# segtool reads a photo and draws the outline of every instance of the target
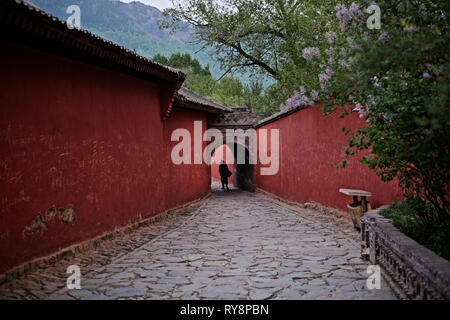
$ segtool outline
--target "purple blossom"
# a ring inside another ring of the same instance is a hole
[[[300,94],[303,95],[304,95],[304,94],[306,91],[304,87],[305,86],[300,86]]]
[[[348,70],[350,69],[350,64],[348,63],[344,60],[340,60],[339,62],[342,68]]]
[[[330,77],[329,75],[325,74],[319,74],[318,76],[320,84],[321,83],[323,83],[329,81]]]
[[[336,11],[336,16],[340,21],[340,25],[342,30],[344,30],[346,29],[346,25],[350,18],[349,13],[345,5],[339,4],[338,4],[335,9]]]
[[[416,26],[412,25],[408,25],[404,27],[404,31],[408,32],[409,33],[414,33],[418,31],[420,29]]]
[[[317,100],[319,95],[317,91],[316,90],[312,90],[311,93],[311,98],[315,101]]]
[[[336,39],[336,33],[334,32],[330,32],[328,36],[328,41],[330,45],[333,45]]]
[[[349,8],[350,16],[355,19],[360,19],[363,15],[363,13],[359,6],[359,5],[354,2],[353,2]]]
[[[307,96],[302,93],[295,92],[293,96],[291,98],[287,99],[285,105],[281,107],[282,111],[292,110],[300,106],[305,106],[312,105],[313,103]],[[302,87],[301,87],[301,88],[305,89]]]
[[[349,19],[349,14],[348,10],[346,6],[341,4],[339,4],[335,7],[336,13],[336,17],[340,20],[346,23]]]
[[[361,104],[359,103],[358,102],[353,110],[354,111],[361,112],[363,109]]]
[[[330,65],[334,65],[335,63],[335,59],[332,57],[331,56],[328,60],[328,64]]]
[[[351,37],[347,37],[347,39],[346,39],[352,50],[359,49],[359,46],[356,45],[354,41]]]
[[[330,78],[334,73],[334,71],[330,68],[326,68],[325,72]]]
[[[431,78],[431,75],[429,73],[425,72],[424,74],[423,72],[423,76],[426,80],[427,79]]]
[[[367,107],[363,107],[360,103],[357,103],[354,109],[353,110],[353,111],[357,111],[359,114],[360,118],[363,118],[366,114],[368,112],[368,108]]]
[[[380,83],[378,81],[378,77],[376,76],[375,75],[372,79],[374,87],[381,87]]]
[[[321,82],[320,87],[322,91],[326,91],[327,89],[327,87],[325,83],[322,83]]]
[[[307,61],[311,61],[312,59],[316,57],[320,57],[320,52],[318,48],[316,47],[307,47],[309,48],[304,48],[302,51],[302,55]]]
[[[384,31],[383,31],[380,35],[378,39],[382,41],[388,41],[390,39],[388,33]]]
[[[426,63],[425,65],[428,70],[431,70],[431,64],[430,63]]]

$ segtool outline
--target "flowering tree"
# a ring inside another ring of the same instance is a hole
[[[449,28],[447,15],[450,5],[449,1],[416,1],[380,0],[375,3],[362,2],[336,5],[335,10],[336,29],[328,34],[329,47],[324,50],[316,47],[302,49],[302,58],[316,67],[307,88],[302,84],[294,95],[283,106],[284,110],[310,104],[315,101],[325,101],[324,108],[328,113],[338,106],[344,115],[357,111],[367,124],[352,132],[344,130],[349,136],[349,145],[344,149],[349,157],[361,150],[370,149],[372,153],[361,160],[386,181],[398,178],[406,196],[417,199],[433,208],[432,213],[420,212],[418,217],[424,224],[449,227],[449,167],[450,161],[448,149],[450,116],[449,103],[449,43]],[[381,29],[370,30],[367,26],[368,14],[364,11],[372,4],[380,9],[382,22]]]
[[[353,1],[348,7],[344,4],[338,4],[334,9],[333,15],[330,16],[327,25],[333,27],[317,42],[320,46],[302,48],[301,55],[307,65],[306,69],[308,75],[307,79],[303,79],[302,84],[292,97],[286,101],[286,104],[281,107],[282,112],[300,106],[307,106],[317,101],[327,100],[337,88],[340,84],[345,83],[344,79],[350,72],[354,59],[355,51],[361,48],[356,44],[356,40],[362,34],[367,38],[368,32],[364,30],[366,17],[360,6]],[[309,88],[309,92],[306,92],[305,86]]]
[[[323,0],[172,0],[174,6],[164,12],[167,18],[161,26],[175,30],[178,26],[177,21],[182,20],[190,24],[194,33],[194,38],[206,48],[220,64],[225,73],[241,71],[257,79],[268,78],[274,83],[267,91],[272,108],[277,109],[298,87],[298,82],[306,85],[309,81],[309,72],[313,70],[314,66],[302,58],[302,51],[313,58],[322,49],[328,44],[324,36],[334,28],[328,17],[334,13],[335,1]]]

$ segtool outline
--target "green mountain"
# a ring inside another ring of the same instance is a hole
[[[210,65],[211,74],[216,78],[220,76],[221,72],[213,59],[204,51],[198,52],[202,45],[193,43],[191,30],[189,24],[181,22],[181,26],[176,33],[170,34],[168,30],[160,30],[159,25],[159,20],[164,18],[160,9],[137,2],[125,3],[115,0],[28,0],[33,4],[62,20],[66,20],[71,14],[66,12],[69,6],[76,5],[81,8],[81,27],[91,32],[120,45],[136,51],[137,53],[150,59],[158,54],[168,57],[177,52],[188,53],[197,58],[202,65]]]

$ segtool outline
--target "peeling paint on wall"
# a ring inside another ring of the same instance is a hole
[[[58,211],[54,205],[45,212],[44,216],[39,212],[36,217],[30,225],[26,226],[23,232],[23,237],[31,236],[37,234],[42,234],[47,228],[49,223],[57,217],[60,222],[64,224],[72,224],[76,223],[77,219],[75,212],[73,208],[73,205],[69,204],[66,208],[59,208]]]
[[[23,237],[31,236],[35,234],[39,234],[43,233],[44,230],[48,228],[42,217],[40,213],[39,212],[36,218],[35,218],[31,224],[31,225],[25,227],[23,231]]]
[[[76,215],[72,205],[68,205],[67,208],[61,208],[60,207],[58,216],[60,221],[65,224],[74,223],[77,221]]]
[[[162,122],[160,111],[160,90],[169,90],[164,83],[154,83],[143,79],[78,62],[56,55],[8,42],[2,42],[0,82],[9,90],[2,90],[2,105],[0,121],[0,190],[0,233],[9,232],[7,240],[0,247],[0,273],[38,257],[51,254],[61,249],[98,236],[137,219],[141,216],[148,217],[201,197],[210,192],[210,169],[206,164],[195,166],[176,166],[170,160],[170,154],[175,143],[170,138],[173,130],[180,128],[192,130],[194,121],[202,121],[206,131],[206,113],[174,107],[169,118]],[[67,207],[69,203],[75,204],[71,209]],[[179,187],[188,184],[188,189]]]
[[[44,218],[45,216],[45,221],[48,222],[52,220],[56,215],[56,207],[54,206],[52,207],[46,211],[45,215]]]

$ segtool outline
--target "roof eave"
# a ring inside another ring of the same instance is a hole
[[[23,43],[47,51],[70,57],[74,59],[131,74],[148,80],[181,83],[185,80],[186,75],[181,71],[157,63],[139,55],[132,51],[97,36],[83,29],[69,29],[67,23],[28,3],[20,0],[1,0],[0,5],[0,31],[5,38],[15,42]]]
[[[205,112],[213,114],[220,114],[226,112],[226,113],[230,113],[233,111],[231,110],[225,109],[221,109],[214,107],[201,104],[187,100],[182,101],[180,100],[176,100],[174,104],[174,106],[180,108],[193,110]]]

